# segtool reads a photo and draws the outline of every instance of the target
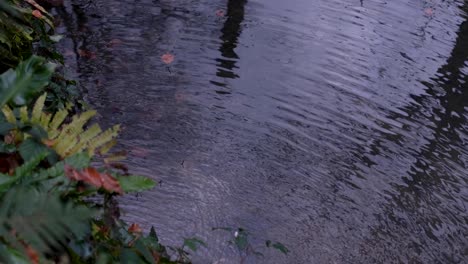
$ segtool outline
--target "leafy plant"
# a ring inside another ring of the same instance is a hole
[[[28,5],[23,4],[23,1],[11,0],[4,0],[0,2],[0,70],[9,67],[13,68],[21,61],[31,56],[33,49],[33,42],[41,40],[49,41],[49,36],[47,33],[50,29],[54,29],[51,20],[51,16],[38,4],[32,0],[27,0]]]
[[[30,128],[36,128],[41,131],[47,132],[44,137],[39,139],[45,144],[53,149],[62,159],[83,151],[88,153],[90,157],[94,156],[98,149],[100,154],[106,154],[114,143],[114,139],[118,134],[119,126],[117,125],[103,132],[99,125],[95,124],[86,129],[85,126],[92,117],[96,115],[96,111],[89,111],[79,114],[70,117],[67,109],[63,109],[57,112],[53,115],[43,111],[45,100],[47,95],[43,94],[36,102],[31,112],[25,105],[15,113],[10,107],[4,106],[2,111],[7,121],[16,128],[15,138],[20,138],[33,136]],[[65,122],[66,118],[71,119],[71,122]],[[30,129],[27,132],[24,128]]]
[[[24,62],[19,63],[15,70],[11,69],[0,75],[0,107],[3,107],[8,101],[12,100],[15,105],[24,105],[30,101],[35,96],[48,84],[51,76],[54,71],[55,65],[50,63],[46,63],[44,58],[36,56],[32,56]]]

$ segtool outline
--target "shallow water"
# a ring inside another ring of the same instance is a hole
[[[468,179],[466,167],[468,160],[468,85],[468,5],[465,1],[297,0],[204,0],[118,1],[102,0],[88,6],[70,5],[58,10],[64,18],[63,25],[70,37],[67,41],[69,61],[73,61],[88,102],[101,113],[101,122],[108,124],[120,123],[125,127],[120,140],[120,148],[129,151],[128,165],[133,173],[148,175],[162,183],[152,191],[121,200],[127,220],[139,223],[147,229],[154,224],[164,242],[177,246],[185,237],[198,236],[209,245],[195,254],[194,263],[240,263],[238,252],[226,243],[230,235],[219,231],[211,231],[212,227],[243,227],[251,233],[253,246],[262,248],[263,241],[267,239],[283,242],[291,251],[287,257],[273,250],[261,250],[265,257],[249,257],[245,263],[468,263]],[[165,65],[160,58],[165,53],[174,54],[173,64]]]

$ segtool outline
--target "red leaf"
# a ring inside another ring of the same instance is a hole
[[[81,58],[82,57],[90,59],[96,59],[96,53],[91,51],[80,49],[78,49],[78,54],[79,54]]]
[[[134,223],[128,228],[128,231],[131,233],[141,234],[143,232],[141,228],[138,224]]]
[[[108,42],[107,46],[112,48],[120,45],[124,42],[123,41],[119,39],[112,39],[112,40]]]
[[[216,14],[216,16],[220,17],[224,17],[225,15],[225,11],[220,9],[218,10],[217,10],[215,14]]]
[[[34,10],[33,12],[32,10],[32,15],[37,18],[39,18],[39,19],[43,17],[42,13],[38,10]]]
[[[99,173],[96,169],[92,168],[87,168],[81,171],[78,171],[71,167],[67,165],[65,167],[65,172],[66,176],[73,180],[82,181],[89,184],[97,187],[102,188],[108,191],[115,192],[120,194],[124,193],[118,181],[109,174],[105,173]]]
[[[174,55],[167,53],[165,55],[164,53],[161,57],[161,60],[166,64],[171,64],[174,60]]]
[[[99,174],[101,175],[102,187],[107,190],[110,191],[117,192],[115,193],[123,194],[123,190],[122,190],[119,182],[113,177],[109,174]]]
[[[135,155],[133,156],[141,157],[143,158],[148,156],[150,153],[151,152],[147,149],[140,147],[136,147],[131,150],[131,154]]]
[[[432,8],[427,8],[423,10],[425,11],[424,12],[426,16],[432,16],[434,12]]]

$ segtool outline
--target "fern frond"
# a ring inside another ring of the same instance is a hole
[[[120,131],[120,125],[116,125],[111,128],[100,134],[100,135],[93,139],[93,140],[89,145],[88,149],[88,153],[89,155],[93,155],[96,149],[100,147],[113,140],[118,134],[119,129]]]
[[[0,236],[4,238],[9,245],[20,249],[18,241],[20,241],[32,247],[40,253],[44,253],[52,248],[59,249],[64,242],[70,238],[80,238],[89,233],[89,221],[93,219],[94,211],[83,206],[76,206],[70,202],[63,202],[57,193],[49,193],[31,188],[20,186],[11,190],[3,197],[3,201],[0,205]]]
[[[62,157],[66,157],[69,152],[69,150],[73,148],[77,145],[78,141],[77,136],[76,134],[67,134],[63,136],[58,138],[56,142],[57,142],[57,144],[53,146],[54,150]]]
[[[52,139],[56,138],[59,134],[58,128],[63,122],[68,115],[68,111],[64,109],[62,109],[55,113],[55,114],[51,122],[50,122],[48,130],[50,134],[49,135],[50,138]]]
[[[83,151],[88,145],[91,140],[98,135],[102,131],[99,125],[98,124],[94,124],[79,137],[79,143],[69,152],[73,153],[77,153]]]
[[[14,178],[19,178],[27,176],[32,174],[34,170],[39,164],[42,160],[43,160],[49,155],[49,151],[43,151],[35,155],[15,170]]]
[[[41,115],[43,111],[44,106],[46,97],[48,95],[45,93],[39,97],[36,101],[35,105],[34,105],[31,117],[31,123],[35,124],[39,124],[41,119]]]
[[[16,124],[16,118],[12,110],[9,106],[5,105],[2,109],[2,111],[6,119],[9,123]]]
[[[9,189],[12,185],[18,182],[22,177],[33,174],[34,170],[39,164],[40,162],[48,156],[48,152],[43,152],[35,156],[25,163],[19,167],[15,169],[15,173],[13,176],[9,176],[8,178],[4,177],[4,174],[0,175],[0,193],[2,193]]]
[[[24,123],[29,122],[29,118],[27,106],[24,106],[20,108],[20,118],[21,122],[23,122]]]
[[[114,139],[112,140],[104,145],[103,145],[99,151],[100,154],[103,155],[107,154],[110,150],[111,148],[117,144],[117,141]]]
[[[45,129],[47,129],[49,125],[50,121],[52,117],[52,115],[47,113],[44,113],[44,111],[41,115],[40,121],[40,125]]]
[[[87,121],[89,121],[92,117],[96,115],[96,111],[95,110],[91,110],[83,113],[79,115],[74,116],[72,122],[63,126],[62,130],[57,139],[60,140],[70,135],[79,136],[79,135],[83,130],[83,128]]]

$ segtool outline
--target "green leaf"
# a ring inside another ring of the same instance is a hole
[[[186,238],[185,240],[184,238],[184,243],[183,245],[187,247],[193,251],[195,251],[194,252],[198,250],[199,246],[203,246],[206,247],[206,243],[203,241],[197,238]]]
[[[5,122],[1,122],[0,120],[1,124],[0,122],[0,135],[4,135],[8,134],[10,130],[11,130],[16,127],[13,124]]]
[[[71,156],[65,159],[65,163],[76,169],[83,169],[89,166],[91,160],[88,154],[86,153],[78,153],[76,154]]]
[[[120,255],[120,259],[122,264],[123,264],[142,263],[143,262],[137,254],[136,252],[130,249],[124,248],[126,249],[123,249]]]
[[[144,258],[147,262],[152,264],[156,264],[154,258],[151,253],[142,240],[138,239],[134,244],[134,247]]]
[[[124,192],[138,192],[151,189],[156,186],[156,182],[151,179],[143,176],[131,175],[129,176],[117,176],[117,180],[119,181],[120,185]]]
[[[90,227],[89,223],[95,215],[95,211],[84,206],[62,201],[58,193],[50,193],[40,190],[19,185],[13,188],[4,196],[0,205],[0,235],[10,245],[16,248],[21,248],[18,238],[31,246],[40,253],[48,252],[52,248],[54,248],[54,252],[63,247],[64,243],[70,238],[81,239],[90,234]],[[14,236],[12,230],[16,230]]]
[[[239,251],[243,251],[246,250],[249,245],[249,241],[248,237],[249,233],[243,229],[241,228],[239,228],[234,234],[234,243]]]
[[[13,100],[16,105],[24,105],[29,102],[30,99],[44,88],[49,82],[51,76],[54,71],[55,65],[50,63],[46,63],[44,58],[36,56],[32,56],[27,60],[20,63],[15,70],[11,69],[0,75],[0,108],[11,100]]]
[[[47,147],[45,146],[41,143],[32,138],[29,138],[24,141],[23,141],[19,147],[19,150],[20,154],[24,161],[28,161],[34,157],[35,157],[43,153],[48,151]]]

